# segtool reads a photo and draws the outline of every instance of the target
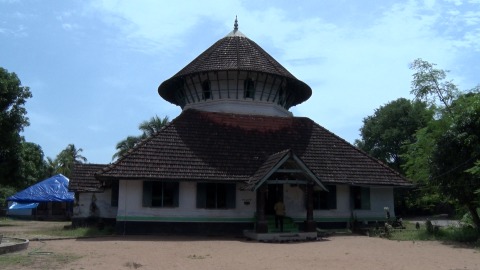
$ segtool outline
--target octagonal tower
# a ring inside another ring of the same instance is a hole
[[[174,104],[180,106],[183,110],[191,108],[204,111],[277,116],[292,116],[288,109],[305,101],[311,96],[312,92],[309,86],[295,77],[257,44],[238,30],[238,23],[236,18],[234,26],[234,30],[211,46],[171,78],[165,81],[159,86],[158,91],[161,97]]]

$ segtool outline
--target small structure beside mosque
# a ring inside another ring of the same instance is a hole
[[[258,45],[239,31],[236,20],[234,30],[211,46],[171,78],[163,82],[158,89],[160,96],[171,103],[182,108],[182,113],[159,132],[143,141],[112,164],[103,168],[94,175],[101,185],[118,186],[117,202],[115,207],[117,232],[123,234],[145,234],[166,233],[193,234],[244,233],[257,240],[260,235],[279,232],[274,223],[274,204],[281,199],[286,208],[284,233],[313,235],[317,228],[345,227],[353,220],[365,222],[385,219],[384,207],[394,210],[393,189],[411,186],[408,181],[390,168],[308,118],[293,116],[289,109],[307,100],[312,94],[311,88],[294,76]]]

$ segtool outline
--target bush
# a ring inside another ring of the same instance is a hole
[[[7,208],[7,204],[6,199],[11,196],[15,194],[16,192],[15,188],[8,186],[2,186],[4,187],[0,187],[0,209]]]
[[[457,228],[453,228],[448,232],[448,236],[449,240],[457,242],[466,243],[472,243],[476,242],[479,238],[480,234],[475,228],[468,226],[463,226],[465,227]]]
[[[425,224],[427,232],[430,234],[434,234],[434,227],[431,221],[429,220],[427,220]]]
[[[472,225],[473,226],[474,224],[473,219],[470,213],[471,212],[467,212],[462,216],[461,221],[461,222],[468,225]],[[479,213],[480,215],[480,208],[477,208],[477,213]]]

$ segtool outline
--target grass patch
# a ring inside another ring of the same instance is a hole
[[[81,256],[76,255],[68,253],[63,253],[57,254],[53,253],[49,254],[40,254],[38,255],[33,252],[28,252],[24,252],[16,253],[11,253],[5,254],[0,256],[0,269],[16,269],[20,268],[27,269],[58,269],[72,262],[81,258]]]
[[[79,227],[75,228],[67,227],[61,227],[52,229],[35,231],[31,232],[34,235],[43,235],[52,237],[67,238],[71,238],[90,237],[99,236],[114,235],[114,227],[106,227],[100,230],[96,227]]]
[[[114,235],[115,229],[110,226],[91,226],[72,228],[71,226],[71,222],[65,221],[56,222],[46,221],[24,220],[5,218],[0,218],[0,227],[5,228],[4,236],[21,238],[34,239],[64,238],[69,238],[92,237],[99,236]]]
[[[402,230],[394,230],[390,235],[389,239],[393,240],[402,241],[426,241],[435,240],[450,243],[456,243],[467,244],[476,248],[480,248],[480,233],[476,229],[469,227],[443,227],[439,228],[432,233],[427,231],[424,225],[419,229],[416,229],[414,224],[407,223],[406,229]]]

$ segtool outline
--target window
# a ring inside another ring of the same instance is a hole
[[[252,79],[249,78],[244,81],[244,98],[254,98],[255,91],[254,83]]]
[[[370,188],[366,187],[362,187],[354,186],[352,187],[351,188],[351,192],[353,207],[354,209],[358,209],[369,210],[370,208]]]
[[[143,207],[178,207],[179,189],[179,184],[174,182],[145,181],[143,183]]]
[[[313,197],[313,209],[317,210],[321,210],[336,209],[337,207],[336,202],[337,204],[336,186],[334,185],[328,185],[325,187],[329,190],[328,192],[323,190],[314,190]]]
[[[217,183],[197,183],[197,208],[218,209],[222,209],[235,208],[236,192],[236,188],[235,184]]]
[[[202,97],[204,100],[209,99],[211,99],[211,85],[209,80],[204,80],[202,84]]]
[[[118,181],[114,181],[113,183],[112,181],[111,192],[111,206],[114,207],[118,207],[119,191],[119,183]]]

